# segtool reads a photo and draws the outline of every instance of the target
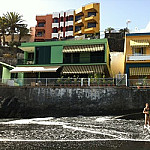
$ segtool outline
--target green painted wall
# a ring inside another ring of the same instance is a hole
[[[10,70],[3,66],[2,78],[2,82],[5,83],[8,81],[6,80],[11,78],[11,75]]]
[[[89,63],[90,63],[90,53],[80,53],[80,63],[86,63],[84,62]]]
[[[28,59],[28,52],[24,52],[24,59]]]
[[[63,63],[63,56],[62,49],[63,51],[63,46],[52,46],[51,49],[51,64]]]

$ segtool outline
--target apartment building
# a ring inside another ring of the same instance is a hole
[[[99,33],[100,29],[100,4],[98,3],[93,3],[91,4],[85,5],[85,6],[80,8],[76,10],[75,9],[74,20],[74,36],[78,36],[86,34],[94,34]]]
[[[93,3],[85,6],[76,10],[72,10],[57,12],[55,12],[51,14],[43,16],[36,16],[37,26],[36,24],[35,33],[35,41],[39,42],[52,40],[69,39],[74,37],[75,36],[85,35],[90,34],[95,34],[99,33],[100,27],[100,14],[99,16],[100,10],[99,12],[100,6],[99,8],[100,4],[98,3]]]

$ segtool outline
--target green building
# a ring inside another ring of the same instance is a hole
[[[96,75],[99,77],[109,77],[111,76],[110,65],[110,61],[109,48],[107,39],[92,39],[94,40],[90,40],[58,41],[54,41],[44,42],[22,43],[22,44],[20,48],[24,51],[24,58],[22,59],[18,59],[17,67],[11,70],[11,73],[15,73],[18,77],[19,78],[48,78],[69,77],[75,77],[84,78],[93,77]]]

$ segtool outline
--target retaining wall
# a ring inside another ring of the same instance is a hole
[[[141,111],[142,112],[146,102],[150,102],[150,89],[134,89],[130,88],[106,87],[96,88],[98,87],[85,88],[87,87],[81,88],[59,88],[37,87],[0,87],[0,118],[15,117],[22,117],[24,118],[37,117],[56,116],[54,117],[66,116],[89,115],[87,116],[98,115],[106,115],[123,114],[133,112],[137,112]]]

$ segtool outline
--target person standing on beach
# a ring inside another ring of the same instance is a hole
[[[150,112],[149,104],[147,102],[146,105],[143,111],[143,112],[145,115],[145,123],[144,128],[147,128],[147,123],[149,126],[148,128],[150,128]]]

